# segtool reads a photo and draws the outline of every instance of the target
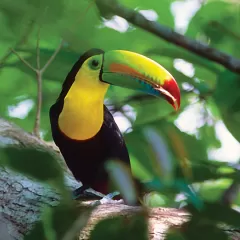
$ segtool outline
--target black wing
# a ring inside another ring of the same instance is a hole
[[[109,158],[115,158],[120,160],[130,165],[130,161],[128,151],[125,143],[124,138],[114,119],[112,115],[105,105],[104,106],[104,119],[103,128],[105,129],[104,134],[106,137],[108,143],[109,151]]]

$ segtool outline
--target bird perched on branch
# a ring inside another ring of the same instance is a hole
[[[106,52],[98,49],[91,49],[82,55],[69,72],[62,86],[62,90],[55,104],[53,104],[50,110],[50,119],[53,139],[60,150],[69,168],[77,180],[81,181],[83,185],[79,190],[83,191],[90,187],[104,194],[108,194],[109,180],[109,176],[104,166],[107,159],[117,159],[124,162],[130,166],[129,154],[122,135],[111,113],[104,104],[104,97],[110,85],[114,85],[126,88],[138,90],[165,99],[177,110],[180,105],[180,93],[178,85],[170,73],[160,65],[152,60],[142,55],[133,52],[120,50],[114,50]]]

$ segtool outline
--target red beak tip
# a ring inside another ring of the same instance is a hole
[[[165,81],[163,85],[162,84],[162,88],[168,92],[171,96],[170,98],[166,96],[166,97],[176,111],[179,110],[180,106],[181,97],[180,92],[179,86],[178,85],[174,78],[172,78],[170,79]]]
[[[179,104],[179,103],[175,98],[171,104],[176,112],[177,111],[178,111],[180,107]]]

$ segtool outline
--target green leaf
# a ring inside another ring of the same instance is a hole
[[[154,175],[152,163],[150,159],[155,157],[154,156],[154,155],[152,151],[151,152],[151,147],[144,136],[141,131],[134,131],[127,134],[126,133],[125,139],[127,143],[128,149],[130,153],[134,158],[135,162],[139,162],[138,165],[139,165],[144,169],[143,171],[147,172],[147,178],[143,178],[142,180],[150,180]],[[133,169],[134,173],[135,169]],[[136,164],[137,163],[133,164],[136,165]]]
[[[0,150],[0,164],[4,166],[8,166],[14,170],[22,173],[41,181],[52,183],[59,187],[63,188],[64,184],[63,177],[63,171],[56,157],[54,157],[50,153],[45,151],[39,147],[35,149],[27,147],[25,148],[17,148],[13,146],[2,148]]]
[[[88,207],[83,208],[79,206],[74,205],[72,202],[68,203],[63,203],[63,202],[54,208],[48,208],[44,209],[41,219],[41,221],[36,224],[30,232],[23,240],[40,239],[47,239],[51,240],[64,239],[74,239],[86,225],[93,209],[94,208]]]
[[[232,181],[231,179],[217,179],[219,180],[211,181],[207,181],[200,184],[198,193],[205,201],[214,202],[215,202],[222,198],[222,196],[225,190],[231,185]]]
[[[240,141],[239,127],[240,123],[240,90],[239,92],[240,86],[240,76],[227,70],[220,75],[219,76],[218,81],[213,97],[216,102],[217,106],[218,106],[225,124],[228,129],[235,138],[239,141]]]
[[[175,231],[171,229],[167,232],[165,239],[168,240],[184,240],[184,238],[181,233],[176,230]]]
[[[67,236],[72,236],[72,238],[71,239],[79,234],[79,233],[87,223],[93,209],[94,208],[88,207],[81,207],[71,204],[63,204],[65,203],[61,204],[57,207],[52,210],[51,217],[51,226],[54,231],[55,231],[56,235],[56,239],[61,239],[68,234],[70,234]],[[48,221],[49,216],[45,216],[47,217],[42,221]],[[46,234],[47,236],[47,231]]]
[[[103,240],[107,239],[116,240],[128,239],[135,240],[147,240],[148,238],[148,233],[147,222],[144,216],[139,214],[126,219],[125,217],[121,216],[103,220],[97,224],[91,233],[90,240]]]
[[[125,200],[129,205],[135,205],[137,201],[137,194],[135,189],[134,182],[131,175],[131,172],[128,166],[122,162],[117,160],[113,160],[106,163],[106,169],[108,172],[115,185]]]
[[[224,179],[230,179],[234,180],[238,182],[240,181],[240,176],[238,170],[234,169],[227,164],[229,163],[209,161],[211,160],[207,161],[203,161],[198,163],[193,163],[190,165],[192,173],[192,178],[188,179],[191,182],[203,182],[209,180],[214,180],[226,178]],[[184,178],[184,175],[180,166],[179,165],[176,169],[176,177],[180,179]]]
[[[190,213],[193,214],[195,220],[200,218],[202,222],[204,220],[207,222],[216,224],[217,223],[225,223],[233,227],[239,228],[240,226],[240,213],[235,210],[234,210],[229,206],[224,205],[220,203],[214,202],[216,203],[204,202],[204,207],[201,212],[200,212],[193,207],[192,206],[188,206],[187,208]]]
[[[221,147],[221,143],[219,139],[217,138],[216,133],[214,126],[210,126],[206,124],[205,124],[200,128],[199,129],[198,134],[200,139],[205,142],[208,148],[208,149],[215,148],[219,148]]]
[[[146,206],[151,207],[159,207],[168,206],[167,203],[169,204],[169,202],[166,196],[162,194],[156,192],[152,192],[144,196],[144,204],[146,204]]]
[[[203,41],[211,46],[233,55],[233,56],[238,57],[240,56],[240,51],[236,50],[237,43],[239,42],[240,33],[239,28],[239,9],[237,3],[229,1],[207,1],[196,14],[191,21],[188,28],[187,35],[198,40]]]
[[[148,142],[151,146],[154,153],[154,158],[150,159],[151,160],[155,170],[156,170],[155,173],[160,177],[162,181],[167,183],[172,181],[173,177],[173,165],[172,156],[171,156],[167,145],[163,137],[152,128],[147,128],[145,129],[144,130],[144,134]]]
[[[167,184],[163,183],[158,179],[156,178],[151,181],[145,182],[144,183],[145,188],[152,191],[156,191],[163,194],[167,194],[172,197],[174,196],[173,193],[175,194],[182,193],[186,196],[188,202],[192,204],[198,209],[202,209],[203,205],[202,200],[196,195],[195,191],[191,188],[187,182],[180,179],[177,179]]]
[[[31,239],[38,240],[43,240],[45,237],[44,229],[43,224],[40,220],[39,222],[38,222],[34,225],[32,230],[28,233],[26,235],[24,238],[24,240],[33,240]]]
[[[206,218],[204,223],[204,220],[195,216],[192,220],[183,226],[186,230],[184,231],[182,235],[184,239],[189,240],[193,239],[198,240],[206,239],[207,240],[217,239],[222,240],[227,240],[229,239],[226,233],[215,225],[213,224],[209,224],[208,220]]]

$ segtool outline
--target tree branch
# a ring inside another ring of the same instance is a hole
[[[33,131],[34,135],[40,138],[40,120],[41,116],[42,100],[42,75],[41,71],[38,70],[36,73],[37,83],[37,104],[36,115],[34,127]]]
[[[44,72],[52,62],[55,58],[57,54],[58,54],[62,47],[64,42],[64,40],[61,40],[60,44],[59,45],[53,54],[49,59],[42,69],[40,71],[41,73],[45,73]]]
[[[36,69],[28,62],[24,59],[13,49],[10,50],[19,58],[20,62],[21,61],[29,68],[33,71],[36,72],[37,72],[37,69]]]
[[[36,61],[37,69],[36,73],[37,83],[37,106],[35,122],[33,132],[39,139],[40,137],[40,120],[41,116],[42,100],[42,74],[40,68],[40,48],[39,44],[40,40],[40,31],[41,27],[39,27],[37,34],[36,51]]]
[[[40,37],[40,29],[39,29],[37,37],[36,55],[37,69],[36,73],[37,77],[37,106],[35,122],[33,133],[39,138],[40,138],[40,121],[41,117],[42,101],[42,76],[44,72],[52,62],[61,49],[63,45],[63,41],[62,39],[59,45],[53,54],[49,59],[42,69],[40,69],[40,49],[39,45]]]
[[[35,122],[33,132],[36,137],[40,138],[40,120],[41,116],[42,100],[42,75],[44,72],[52,62],[61,49],[64,41],[62,39],[59,45],[53,54],[49,59],[42,69],[40,69],[40,49],[39,45],[40,37],[40,28],[39,28],[37,36],[36,51],[36,60],[37,68],[35,68],[28,62],[23,58],[13,49],[10,50],[25,64],[25,65],[36,73],[37,85],[37,106]]]
[[[226,68],[236,73],[240,73],[240,60],[233,57],[216,49],[209,47],[208,45],[195,40],[193,40],[178,33],[167,27],[156,22],[151,21],[146,19],[143,15],[136,11],[126,7],[120,4],[115,0],[96,0],[96,3],[100,11],[103,16],[107,16],[106,11],[107,13],[117,15],[125,19],[129,22],[157,36],[165,40],[178,46],[194,53],[200,56],[222,65]]]
[[[40,28],[42,27],[39,27],[37,35],[36,51],[36,59],[37,69],[40,70],[40,49],[39,45],[40,39]]]

